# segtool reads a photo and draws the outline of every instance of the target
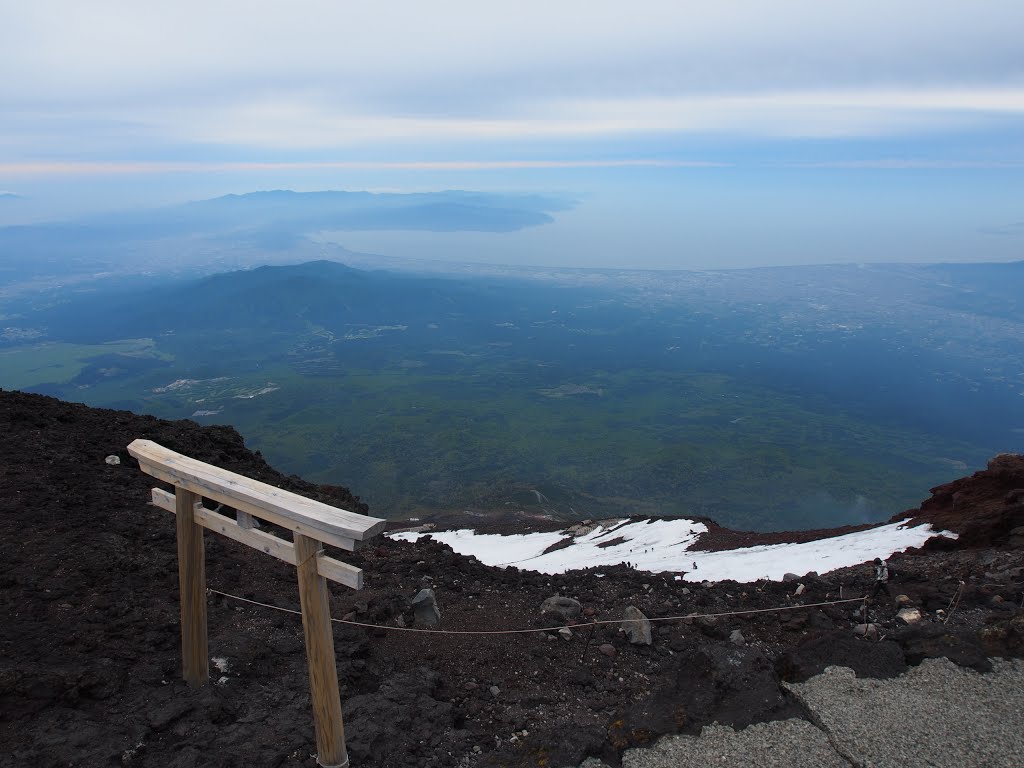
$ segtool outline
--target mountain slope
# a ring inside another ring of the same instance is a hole
[[[912,551],[894,558],[899,589],[924,613],[922,623],[901,629],[890,601],[871,604],[868,615],[887,635],[879,644],[853,635],[855,602],[832,604],[838,593],[861,595],[871,586],[869,565],[801,578],[806,589],[797,597],[792,584],[684,583],[619,566],[550,576],[513,568],[491,569],[436,542],[381,542],[340,556],[366,570],[366,590],[334,589],[331,613],[382,628],[335,625],[335,642],[352,764],[376,767],[574,765],[590,754],[614,762],[624,747],[647,744],[665,732],[695,733],[712,721],[734,725],[804,716],[780,687],[780,680],[802,680],[837,662],[864,676],[888,678],[927,657],[942,655],[984,671],[988,656],[1024,653],[1024,621],[1019,610],[1021,549],[969,548],[957,540],[950,551]],[[218,682],[192,692],[180,679],[174,516],[145,504],[152,480],[139,472],[123,449],[132,438],[148,437],[189,455],[336,504],[359,505],[344,489],[315,486],[276,473],[231,430],[94,409],[33,395],[0,391],[0,612],[0,737],[7,765],[246,766],[312,765],[313,740],[301,627],[293,615],[211,594],[209,607],[210,641]],[[210,533],[206,537],[208,587],[289,610],[298,604],[293,568]],[[442,630],[537,630],[513,635],[455,636],[394,631],[412,619],[409,599],[430,578],[442,609]],[[555,592],[581,600],[584,620],[608,620],[610,624],[575,627],[568,641],[549,631],[538,605]],[[635,605],[651,618],[751,611],[759,612],[656,622],[652,647],[631,645],[617,628],[626,605]],[[964,482],[973,504],[995,503],[981,484]],[[956,597],[960,602],[949,624],[938,619]],[[742,629],[744,646],[729,641],[734,629]],[[958,508],[963,523],[971,519],[971,507]],[[111,453],[123,459],[117,467],[103,461]]]

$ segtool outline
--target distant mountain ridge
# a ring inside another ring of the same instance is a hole
[[[384,230],[447,232],[463,231],[505,233],[548,224],[554,220],[551,214],[572,208],[572,201],[530,194],[518,195],[462,191],[411,193],[379,193],[338,191],[304,192],[276,190],[224,196],[161,208],[103,214],[72,221],[0,227],[0,286],[21,280],[93,273],[165,273],[188,269],[210,273],[209,264],[221,264],[221,270],[271,262],[286,263],[307,260],[291,252],[337,250],[333,247],[311,243],[308,236],[327,231]]]

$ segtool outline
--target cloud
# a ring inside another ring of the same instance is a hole
[[[31,3],[7,3],[0,61],[23,75],[1,85],[6,96],[39,94],[90,99],[181,90],[221,92],[228,84],[248,90],[311,88],[356,101],[403,108],[422,89],[447,112],[455,105],[446,90],[467,96],[465,106],[476,112],[480,105],[572,93],[582,96],[668,93],[683,90],[747,90],[769,84],[788,86],[879,84],[894,77],[920,84],[950,81],[981,82],[1021,76],[1018,31],[1024,23],[1024,9],[1017,0],[987,0],[982,8],[956,0],[862,0],[858,3],[823,3],[818,0],[718,0],[713,3],[678,0],[636,0],[628,10],[609,0],[523,0],[511,5],[448,0],[360,3],[325,0],[180,0],[172,4],[137,3],[130,0],[43,0]]]
[[[410,146],[484,144],[518,146],[551,140],[564,142],[657,136],[714,135],[762,138],[825,138],[898,136],[981,127],[991,122],[1024,118],[1024,88],[952,89],[850,89],[733,93],[655,98],[573,100],[537,103],[517,113],[486,117],[432,116],[384,116],[332,105],[329,100],[303,99],[291,95],[247,103],[227,100],[216,106],[170,110],[159,108],[112,115],[115,131],[124,131],[134,118],[137,133],[156,141],[285,150],[316,150],[404,144]]]
[[[636,168],[698,168],[723,167],[724,163],[699,161],[642,159],[555,160],[543,159],[532,160],[376,161],[231,162],[182,162],[84,161],[0,162],[0,174],[14,177],[165,174],[170,173],[196,173],[332,170],[359,171],[483,171],[527,169]]]
[[[649,140],[712,136],[733,140],[837,139],[1019,130],[1024,113],[1024,55],[1016,32],[1024,26],[1024,5],[1017,0],[990,0],[981,8],[958,0],[864,0],[855,4],[799,0],[718,0],[714,3],[673,0],[636,0],[627,11],[620,2],[523,0],[513,5],[447,0],[369,4],[323,0],[208,0],[155,4],[113,0],[8,3],[0,35],[0,99],[6,114],[0,130],[0,158],[28,173],[100,172],[100,167],[65,162],[91,159],[231,157],[231,151],[255,151],[286,159],[380,157],[457,159],[476,169],[481,162],[545,155],[591,164],[602,157],[601,142],[620,142],[614,157],[665,156]],[[141,166],[124,162],[101,172],[136,173]]]

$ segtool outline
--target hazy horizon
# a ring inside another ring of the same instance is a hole
[[[183,2],[164,8],[110,0],[87,5],[59,1],[5,5],[0,64],[11,76],[0,81],[5,113],[0,136],[0,225],[69,220],[110,211],[155,207],[265,189],[415,191],[458,189],[555,195],[578,201],[550,223],[509,233],[358,232],[337,240],[346,247],[390,256],[574,267],[681,269],[852,262],[1005,261],[1022,258],[1024,215],[1019,193],[1024,179],[1024,59],[1017,32],[1024,24],[1024,5],[1000,0],[977,6],[948,1],[835,5],[797,0],[705,4],[645,1],[624,8],[616,3],[519,3],[511,10],[465,2],[395,3],[386,9],[310,1],[287,5]]]

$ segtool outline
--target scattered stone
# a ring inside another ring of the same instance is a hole
[[[897,619],[906,624],[912,624],[920,621],[922,617],[919,609],[915,608],[903,608],[897,612]]]
[[[464,684],[463,688],[467,691],[471,691],[475,690],[479,687],[477,683],[472,681],[469,681]]]
[[[878,626],[873,623],[857,624],[852,630],[855,635],[865,637],[866,639],[877,640],[878,638]]]
[[[733,644],[737,646],[743,646],[747,643],[740,629],[736,629],[731,632],[729,637],[729,641]]]
[[[105,458],[105,463],[109,465],[114,466],[120,465],[121,462],[119,457],[116,455],[110,455]]]
[[[540,609],[542,616],[554,616],[564,621],[570,621],[578,617],[582,611],[582,606],[579,601],[572,598],[556,595],[546,599],[542,604]]]
[[[799,596],[803,594],[806,590],[805,584],[799,583],[794,593],[795,596]]]
[[[497,697],[500,695],[501,691],[498,686],[493,685],[488,689],[492,696]]]
[[[563,627],[558,630],[558,635],[564,640],[569,641],[573,636],[572,631],[567,627]]]
[[[796,574],[788,572],[783,575],[783,582],[790,582],[799,581],[800,577]]]
[[[610,658],[615,658],[617,652],[615,648],[611,643],[605,643],[600,645],[598,649],[600,653]]]
[[[651,624],[648,618],[638,609],[634,606],[628,606],[624,611],[624,619],[622,624],[622,628],[630,642],[630,643],[640,645],[651,645],[652,641],[651,628]]]
[[[417,627],[433,627],[438,625],[441,620],[441,614],[437,605],[434,591],[431,589],[421,589],[413,599],[412,604],[414,611],[414,622]]]
[[[896,604],[902,606],[908,605],[911,601],[908,595],[903,594],[899,594],[895,599]]]

